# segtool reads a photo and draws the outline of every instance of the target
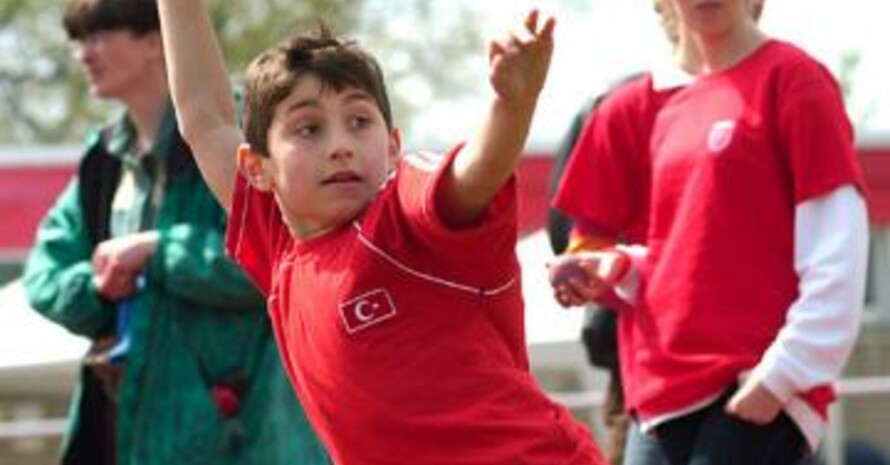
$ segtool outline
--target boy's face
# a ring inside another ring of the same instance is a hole
[[[152,68],[163,58],[160,38],[157,33],[147,33],[139,37],[127,29],[99,31],[74,41],[74,56],[84,68],[91,93],[97,97],[109,99],[125,99],[127,95],[140,88],[139,82],[152,74]]]
[[[288,97],[277,104],[268,135],[269,157],[261,160],[266,186],[274,191],[285,218],[293,233],[300,237],[310,237],[347,223],[357,216],[373,199],[397,161],[400,151],[400,137],[398,131],[387,127],[382,113],[372,97],[364,91],[348,87],[339,91],[324,86],[312,75],[301,79]]]

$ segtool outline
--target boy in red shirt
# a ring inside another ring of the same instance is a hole
[[[382,77],[375,60],[353,43],[326,34],[296,37],[262,54],[248,70],[244,145],[237,122],[226,75],[206,13],[198,0],[160,1],[174,100],[184,132],[208,181],[230,214],[228,249],[266,294],[285,366],[314,427],[337,464],[603,464],[588,432],[542,392],[528,371],[518,266],[514,252],[516,229],[513,169],[521,151],[549,65],[554,21],[530,12],[521,33],[490,44],[490,80],[495,94],[476,139],[441,158],[429,154],[400,157],[400,135],[393,125]],[[238,151],[239,172],[232,156]]]
[[[656,117],[651,136],[651,203],[646,248],[587,255],[578,262],[599,279],[579,293],[594,300],[611,288],[638,304],[620,318],[621,361],[629,407],[645,431],[651,432],[671,464],[793,464],[816,447],[825,425],[827,407],[833,399],[832,382],[838,377],[855,342],[863,297],[868,223],[862,193],[861,176],[854,157],[852,127],[845,115],[838,85],[823,66],[792,45],[765,37],[750,18],[746,0],[669,0],[701,58],[700,77],[668,100]],[[634,260],[631,273],[612,266]]]

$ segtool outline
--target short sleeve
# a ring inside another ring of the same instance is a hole
[[[644,158],[648,152],[645,137],[639,126],[646,118],[645,112],[632,99],[628,88],[607,98],[591,114],[578,140],[553,201],[554,206],[576,220],[588,224],[604,234],[618,238],[627,235],[632,240],[642,240],[645,234],[646,210],[644,205],[648,183],[646,166]]]
[[[855,157],[854,135],[852,126],[846,114],[839,86],[827,70],[816,62],[800,62],[786,74],[785,83],[780,90],[782,99],[779,109],[779,136],[785,152],[789,157],[789,163],[794,180],[794,195],[797,204],[827,193],[844,184],[853,184],[864,194],[861,172]]]
[[[444,273],[454,272],[455,276],[470,277],[472,281],[482,286],[503,280],[503,274],[510,271],[518,235],[517,222],[517,197],[515,177],[510,178],[495,196],[478,223],[460,228],[449,227],[441,219],[435,207],[445,173],[462,147],[458,146],[445,155],[413,154],[404,156],[397,179],[397,192],[403,224],[410,230],[412,235],[432,261],[442,264]]]
[[[226,251],[244,270],[264,295],[268,295],[272,286],[272,274],[278,259],[284,252],[288,243],[289,231],[281,218],[281,214],[273,195],[253,188],[239,171],[236,181],[226,234]]]

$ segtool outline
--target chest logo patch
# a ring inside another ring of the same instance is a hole
[[[732,141],[736,125],[736,121],[732,120],[720,120],[713,124],[708,135],[707,146],[709,151],[713,153],[719,153],[728,147]]]
[[[397,312],[391,297],[387,291],[383,289],[377,289],[364,294],[350,300],[340,305],[340,312],[346,329],[349,334],[353,334],[385,321],[395,316]]]

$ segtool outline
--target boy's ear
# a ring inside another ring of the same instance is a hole
[[[238,168],[249,183],[255,188],[261,191],[270,191],[272,186],[271,180],[265,168],[266,158],[252,149],[250,145],[246,143],[241,143],[237,150],[237,162]]]
[[[390,132],[389,141],[389,147],[387,156],[387,160],[390,167],[394,167],[396,166],[401,155],[402,146],[401,133],[397,128],[393,128]]]
[[[153,31],[142,37],[147,43],[149,49],[149,53],[154,57],[163,60],[164,58],[163,44],[163,40],[160,31]]]

